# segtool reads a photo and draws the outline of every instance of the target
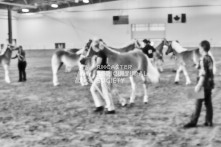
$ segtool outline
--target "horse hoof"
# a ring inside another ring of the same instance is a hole
[[[173,83],[177,85],[180,83],[178,82]]]
[[[121,104],[122,107],[126,107],[128,105],[126,104]]]
[[[9,80],[4,81],[8,84],[10,84],[12,82]]]
[[[56,87],[60,85],[59,83],[55,84],[54,83],[54,87]]]
[[[186,85],[190,85],[191,83],[192,82],[188,82],[187,84],[186,82]]]

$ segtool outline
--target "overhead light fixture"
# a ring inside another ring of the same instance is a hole
[[[21,11],[24,13],[28,13],[29,11],[29,9],[25,8],[24,7]]]
[[[58,8],[58,4],[51,4],[51,7],[54,8]]]
[[[83,0],[83,3],[89,3],[89,0]]]

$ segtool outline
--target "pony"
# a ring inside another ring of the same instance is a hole
[[[176,62],[178,66],[178,69],[176,70],[175,83],[175,84],[179,84],[180,74],[180,73],[182,70],[186,79],[186,85],[192,84],[191,83],[191,81],[189,75],[187,71],[186,66],[189,62],[190,61],[193,63],[191,64],[197,67],[199,63],[200,59],[203,56],[200,53],[199,48],[189,49],[184,48],[176,41],[167,41],[165,38],[165,44],[168,48],[166,52],[166,55],[173,53],[176,58],[175,59]],[[215,63],[215,60],[211,52],[209,52],[209,53]],[[216,67],[214,62],[214,74],[216,71]]]
[[[129,100],[130,105],[133,105],[135,100],[135,96],[136,84],[134,80],[134,77],[138,72],[143,82],[144,95],[143,102],[146,104],[148,102],[147,81],[147,77],[149,77],[150,81],[153,83],[159,83],[160,78],[160,74],[156,68],[154,68],[152,64],[148,58],[141,50],[137,49],[132,50],[128,52],[123,52],[121,53],[117,51],[112,49],[108,46],[100,39],[95,39],[91,41],[90,42],[90,46],[86,48],[84,48],[80,62],[85,65],[86,60],[91,58],[94,56],[96,56],[99,51],[102,51],[107,57],[108,64],[112,67],[121,66],[126,67],[128,68],[112,68],[112,71],[116,73],[119,72],[125,72],[124,76],[123,74],[124,79],[125,77],[129,77],[131,83],[132,91],[130,98],[130,102]],[[130,74],[126,74],[126,71],[127,72],[132,73]]]
[[[79,63],[80,53],[79,53],[81,49],[74,49],[64,50],[60,49],[58,50],[54,53],[53,54],[51,60],[52,73],[53,79],[53,85],[56,86],[60,85],[59,83],[57,74],[59,69],[61,68],[63,64],[66,66],[66,70],[69,69],[73,68],[73,67],[77,66],[81,67],[81,65]]]
[[[13,46],[9,44],[8,44],[6,48],[4,48],[4,44],[1,44],[0,57],[0,62],[2,65],[4,69],[5,73],[5,82],[7,83],[11,83],[11,81],[9,75],[9,68],[12,54],[12,50],[13,51],[18,49]]]

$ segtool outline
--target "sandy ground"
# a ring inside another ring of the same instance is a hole
[[[213,99],[214,109],[214,128],[208,128],[203,126],[205,113],[204,110],[200,118],[198,127],[193,129],[182,129],[183,124],[189,121],[189,117],[193,110],[194,106],[194,99],[188,99],[185,92],[186,88],[183,76],[180,85],[173,85],[175,73],[171,72],[173,65],[172,61],[167,60],[165,72],[161,76],[161,84],[156,86],[150,85],[149,88],[150,101],[146,106],[142,102],[142,98],[143,94],[141,82],[137,78],[138,86],[136,102],[134,108],[123,108],[117,105],[116,111],[117,115],[100,115],[91,113],[94,107],[88,85],[84,87],[74,83],[77,73],[77,69],[69,73],[64,73],[64,67],[59,73],[59,78],[62,85],[59,87],[53,87],[51,74],[50,59],[53,51],[27,51],[28,61],[28,70],[27,68],[28,80],[26,83],[18,83],[17,66],[16,68],[17,60],[12,60],[11,73],[12,85],[5,84],[3,80],[3,70],[1,66],[0,71],[0,147],[96,147],[190,147],[221,147],[221,94],[217,94]],[[130,85],[128,80],[125,84],[118,85],[117,87],[124,96],[129,97],[130,93]],[[191,68],[191,79],[195,82],[196,73]],[[217,86],[221,79],[219,75],[216,78]],[[216,51],[216,58],[220,57],[221,53]],[[115,97],[115,103],[117,104],[117,100]],[[221,69],[220,65],[217,69]]]

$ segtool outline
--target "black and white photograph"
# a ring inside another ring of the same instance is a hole
[[[0,147],[221,147],[221,12],[221,0],[0,0]]]

